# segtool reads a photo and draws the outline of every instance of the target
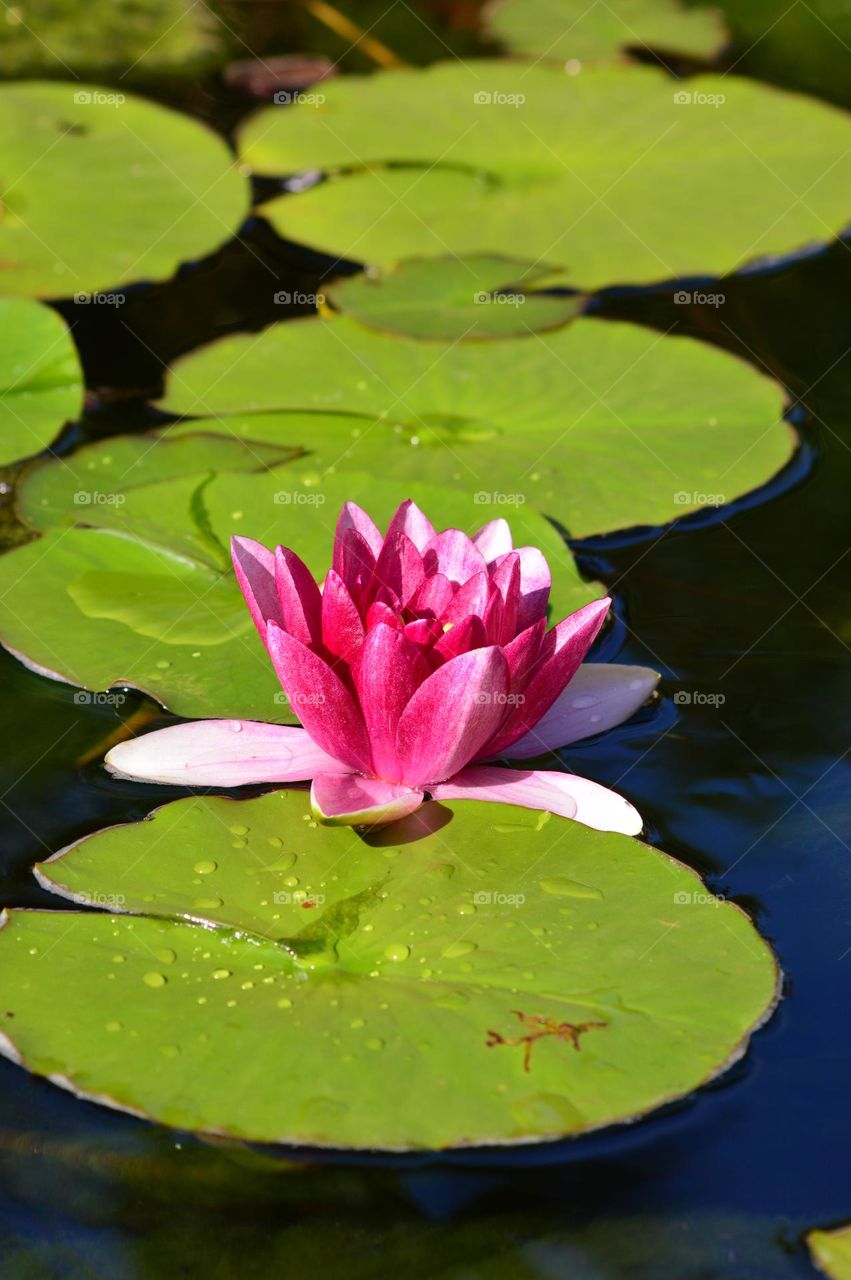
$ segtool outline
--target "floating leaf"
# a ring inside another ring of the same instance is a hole
[[[686,9],[676,0],[618,0],[616,7],[605,3],[586,4],[583,0],[491,0],[484,13],[487,29],[513,53],[564,61],[612,57],[628,49],[667,51],[698,58],[708,58],[718,52],[725,39],[723,27],[715,10]]]
[[[64,422],[75,417],[82,410],[83,382],[79,360],[68,329],[59,315],[45,306],[25,300],[0,299],[0,466],[40,451],[54,439]]]
[[[191,475],[105,494],[110,500],[77,508],[92,527],[48,529],[44,536],[0,558],[0,593],[5,598],[0,641],[33,667],[53,677],[96,690],[124,683],[143,689],[179,715],[225,716],[294,722],[272,668],[256,634],[230,566],[228,543],[233,532],[292,547],[321,579],[329,566],[337,512],[348,498],[360,502],[385,527],[400,500],[412,495],[441,527],[462,527],[469,533],[507,510],[503,505],[413,481],[401,484],[358,473],[329,475],[318,489],[309,488],[286,466],[258,473]],[[600,592],[583,581],[558,532],[536,512],[524,507],[511,510],[516,545],[533,544],[545,551],[553,571],[552,612],[559,619]],[[59,486],[67,494],[67,475],[56,467]],[[94,448],[113,449],[116,440]]]
[[[698,1088],[742,1054],[749,1032],[767,1017],[776,999],[777,973],[771,953],[740,909],[706,894],[694,872],[638,842],[508,806],[434,806],[366,841],[349,830],[313,826],[305,794],[291,790],[244,802],[197,797],[161,808],[148,822],[103,831],[38,869],[41,882],[82,903],[138,914],[11,913],[0,933],[0,990],[7,1050],[27,1067],[90,1098],[173,1125],[264,1141],[400,1149],[525,1142],[576,1134],[635,1117]]]
[[[150,102],[93,85],[31,81],[0,85],[0,195],[4,204],[0,230],[0,291],[7,294],[33,294],[52,297],[112,289],[127,281],[167,277],[184,260],[209,253],[233,234],[247,210],[247,188],[223,141],[195,120]],[[92,305],[121,305],[121,292],[90,300]]]
[[[574,294],[546,294],[538,291],[561,283],[560,273],[543,264],[486,254],[471,254],[464,258],[410,259],[382,277],[362,274],[340,281],[326,291],[335,309],[345,312],[369,327],[417,338],[457,340],[522,336],[563,325],[578,314],[582,300]]]
[[[851,1225],[833,1230],[814,1230],[807,1235],[807,1240],[814,1262],[818,1269],[833,1280],[851,1280]]]
[[[298,321],[257,334],[227,337],[180,362],[167,392],[166,407],[177,412],[218,414],[218,425],[249,436],[305,445],[309,455],[292,468],[316,481],[338,466],[370,470],[406,485],[416,477],[505,503],[504,513],[532,503],[577,536],[665,521],[701,505],[725,503],[766,481],[790,458],[794,438],[782,419],[780,388],[737,358],[690,339],[663,338],[636,326],[582,318],[554,333],[495,343],[425,343],[377,335],[347,317]],[[255,411],[313,409],[311,418],[288,421]]]
[[[524,257],[563,263],[583,289],[699,273],[722,274],[760,256],[780,253],[837,235],[847,222],[846,189],[851,171],[851,125],[843,112],[734,77],[702,77],[678,83],[652,67],[591,67],[572,77],[552,65],[483,61],[463,65],[442,63],[421,72],[385,72],[366,78],[347,77],[323,86],[323,102],[301,104],[291,111],[261,110],[242,131],[243,159],[262,174],[325,169],[330,180],[265,205],[263,210],[281,234],[334,256],[386,267],[405,257],[517,252],[520,235]]]

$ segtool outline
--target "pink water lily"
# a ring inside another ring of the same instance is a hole
[[[106,766],[124,777],[172,784],[227,787],[312,780],[311,806],[320,821],[351,825],[385,823],[412,813],[428,798],[506,802],[552,812],[600,829],[638,834],[643,823],[628,801],[592,781],[557,771],[520,770],[491,763],[495,760],[525,760],[613,726],[628,718],[655,688],[657,674],[645,668],[581,663],[607,616],[610,599],[595,600],[547,630],[546,617],[551,578],[544,555],[533,546],[514,549],[507,521],[495,518],[471,538],[456,528],[437,532],[412,500],[401,504],[383,537],[367,513],[349,501],[337,522],[332,565],[320,587],[302,560],[289,548],[270,549],[248,538],[233,538],[232,551],[237,579],[282,686],[303,727],[235,720],[197,721],[156,731],[112,748]]]

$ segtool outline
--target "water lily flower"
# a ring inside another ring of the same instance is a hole
[[[106,755],[107,768],[124,777],[178,785],[227,787],[312,780],[311,809],[320,821],[353,825],[385,823],[412,813],[428,798],[506,802],[552,812],[599,829],[637,834],[643,825],[637,812],[623,797],[591,781],[559,771],[516,769],[495,761],[526,760],[623,722],[647,699],[659,676],[648,668],[581,663],[607,616],[610,599],[595,600],[546,630],[551,575],[543,554],[535,547],[514,548],[508,522],[495,518],[471,538],[456,528],[436,532],[422,511],[410,500],[402,503],[383,536],[367,513],[349,501],[337,523],[332,565],[320,587],[302,560],[289,548],[270,549],[246,537],[232,539],[234,569],[252,617],[301,727],[237,720],[210,720],[180,724],[119,744]]]

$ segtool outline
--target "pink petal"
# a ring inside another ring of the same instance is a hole
[[[536,810],[545,810],[563,817],[571,818],[589,827],[634,836],[640,833],[643,825],[641,817],[630,803],[616,793],[589,780],[573,775],[547,771],[519,771],[491,766],[474,766],[463,770],[447,782],[429,788],[434,800],[478,800],[514,804]]]
[[[499,734],[489,746],[489,754],[500,754],[536,725],[557,699],[575,673],[601,627],[611,602],[609,597],[590,603],[561,621],[544,639],[535,667],[523,693],[523,700],[502,727]]]
[[[117,745],[108,752],[105,763],[110,772],[138,780],[181,786],[235,787],[253,783],[278,783],[307,780],[320,771],[328,773],[343,771],[345,767],[317,746],[303,728],[249,721],[229,720],[210,720],[185,723],[148,733]]]
[[[368,514],[353,502],[346,502],[340,512],[335,532],[333,559],[333,568],[346,580],[341,565],[343,546],[348,532],[354,531],[363,539],[370,550],[373,559],[377,559],[383,543],[382,535]]]
[[[403,632],[405,637],[413,643],[421,647],[430,648],[443,634],[442,624],[434,618],[423,618],[404,625]]]
[[[511,693],[516,694],[523,692],[535,668],[546,631],[546,620],[541,618],[516,636],[502,648],[509,666],[511,681]]]
[[[267,640],[270,655],[278,677],[294,711],[315,742],[326,752],[353,769],[370,772],[371,756],[363,718],[351,694],[337,675],[322,658],[272,622],[268,627]]]
[[[335,544],[334,555],[334,569],[340,576],[359,609],[365,604],[373,578],[375,566],[375,558],[367,542],[359,532],[349,528]]]
[[[514,549],[510,527],[504,518],[496,518],[485,525],[473,536],[472,540],[477,549],[481,552],[488,565],[498,557],[508,553]]]
[[[321,626],[323,647],[331,654],[349,664],[353,662],[359,651],[364,637],[364,628],[358,611],[345,585],[339,575],[332,568],[327,574],[321,599]]]
[[[410,609],[416,613],[433,613],[435,617],[441,617],[449,604],[454,594],[454,587],[447,577],[441,573],[435,572],[424,580],[408,604]]]
[[[435,530],[424,514],[412,500],[408,499],[401,504],[394,515],[388,528],[386,538],[390,540],[396,533],[403,533],[409,538],[419,552],[423,552],[426,546],[435,535]]]
[[[488,601],[490,582],[487,572],[483,571],[472,576],[455,592],[440,615],[441,621],[455,623],[473,614],[482,617]]]
[[[438,639],[433,648],[433,653],[445,662],[462,653],[488,646],[488,639],[482,618],[472,614],[452,626]]]
[[[519,553],[514,552],[507,555],[493,572],[490,581],[494,590],[485,619],[489,636],[494,643],[506,644],[516,635],[518,615],[521,598],[521,567]]]
[[[428,544],[423,555],[426,573],[430,575],[435,572],[443,573],[451,582],[462,584],[475,574],[486,571],[487,567],[483,555],[473,544],[469,537],[459,529],[447,529],[436,535]]]
[[[383,601],[375,601],[369,607],[366,618],[366,631],[370,630],[381,622],[397,630],[401,630],[403,626],[402,622],[396,611]]]
[[[518,609],[517,626],[518,630],[524,629],[539,618],[546,616],[549,593],[551,585],[551,573],[546,560],[541,551],[534,547],[523,547],[518,549],[521,568],[520,601]]]
[[[397,732],[397,748],[403,768],[403,780],[417,787],[450,776],[472,759],[492,736],[505,714],[509,680],[508,666],[502,652],[494,645],[452,658],[420,685],[403,712]]]
[[[367,634],[353,672],[357,692],[371,746],[374,773],[385,779],[393,780],[402,777],[396,747],[396,733],[401,715],[421,683],[429,676],[431,669],[420,648],[400,632],[380,623]]]
[[[317,584],[304,562],[288,548],[278,547],[275,552],[274,567],[279,609],[274,616],[274,620],[280,620],[282,627],[302,643],[308,645],[318,645],[321,640],[322,627],[321,618],[322,598]]]
[[[507,759],[527,759],[608,730],[627,720],[652,694],[660,678],[658,673],[648,668],[615,664],[583,663],[565,689],[538,723],[523,737],[502,752]]]
[[[422,556],[410,538],[403,531],[387,536],[375,566],[373,588],[377,591],[380,587],[389,592],[403,604],[412,597],[425,577]]]
[[[234,536],[231,540],[231,554],[237,581],[248,606],[251,616],[265,645],[266,642],[266,622],[271,619],[281,622],[279,603],[275,585],[274,564],[274,555],[268,548],[249,538]]]
[[[418,808],[424,799],[422,791],[352,774],[329,774],[319,774],[314,778],[311,790],[311,806],[314,817],[321,822],[332,825],[374,825],[387,823],[406,816]]]

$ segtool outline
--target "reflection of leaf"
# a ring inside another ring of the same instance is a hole
[[[760,256],[781,253],[836,235],[846,224],[851,152],[851,122],[839,111],[730,76],[691,78],[683,88],[656,67],[587,67],[576,77],[544,62],[520,69],[517,63],[481,61],[474,68],[447,62],[420,72],[380,72],[368,78],[345,77],[324,85],[322,104],[300,104],[290,112],[260,111],[242,129],[241,154],[256,171],[268,174],[323,169],[329,180],[300,193],[274,199],[263,211],[283,235],[335,256],[386,268],[407,257],[517,252],[520,227],[524,257],[559,261],[569,266],[571,281],[585,289],[702,273],[724,274]]]
[[[167,277],[182,260],[207,254],[231,236],[248,206],[245,180],[238,174],[224,142],[196,121],[145,100],[89,85],[30,81],[0,85],[0,171],[7,212],[0,224],[0,291],[54,297],[84,291],[113,289],[126,281]],[[119,309],[124,295],[117,291],[105,296]]]
[[[723,27],[715,10],[686,9],[678,0],[618,0],[617,6],[599,2],[589,6],[582,0],[490,0],[484,14],[488,30],[512,52],[561,62],[611,57],[629,49],[667,51],[695,58],[707,58],[718,52],[724,41]],[[747,7],[751,0],[736,0],[737,4]]]
[[[221,644],[251,630],[251,624],[242,597],[231,582],[199,569],[189,572],[177,562],[173,578],[163,574],[90,571],[68,584],[68,594],[84,615],[94,619],[102,618],[124,623],[139,635],[150,637],[170,645],[194,644],[209,645]]]
[[[57,435],[62,425],[82,411],[83,388],[80,364],[70,335],[62,319],[53,311],[41,305],[22,300],[0,299],[0,466],[39,452]]]
[[[692,891],[695,873],[635,841],[555,818],[541,828],[538,814],[465,802],[451,806],[451,822],[429,834],[427,811],[365,842],[350,830],[315,825],[304,792],[278,791],[248,802],[198,797],[161,808],[150,821],[101,832],[37,869],[41,883],[78,901],[134,914],[12,913],[0,934],[0,1006],[10,1013],[3,1030],[29,1069],[63,1079],[75,1090],[172,1124],[255,1139],[384,1148],[439,1147],[491,1141],[518,1142],[581,1132],[635,1116],[696,1088],[742,1052],[745,1037],[774,1004],[777,974],[770,952],[739,908]],[[537,1036],[530,1072],[520,1054],[489,1049],[487,1030],[512,1024],[518,1007]],[[551,891],[565,870],[600,893],[596,899]]]
[[[541,289],[560,284],[560,272],[543,264],[485,254],[471,254],[465,258],[411,259],[383,277],[363,274],[345,279],[330,287],[327,295],[335,307],[370,327],[418,338],[460,340],[524,336],[561,326],[578,314],[582,300],[575,295],[540,293]]]

